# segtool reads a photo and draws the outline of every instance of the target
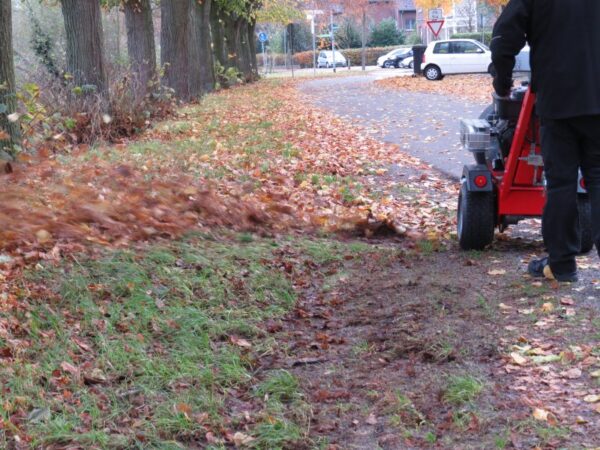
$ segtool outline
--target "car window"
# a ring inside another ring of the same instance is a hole
[[[446,54],[450,53],[450,43],[448,42],[442,42],[436,44],[433,51],[434,54]]]
[[[453,42],[453,49],[452,53],[465,54],[472,54],[481,53],[484,51],[480,47],[475,44],[471,42],[463,41]]]

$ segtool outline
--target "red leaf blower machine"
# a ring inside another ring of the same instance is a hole
[[[540,144],[539,119],[535,112],[535,94],[530,91],[528,82],[523,82],[521,86],[513,88],[509,97],[494,96],[494,102],[482,114],[479,119],[463,119],[460,125],[461,140],[464,147],[473,153],[476,163],[464,167],[461,182],[458,207],[458,236],[460,247],[465,250],[481,250],[493,242],[495,228],[502,232],[510,225],[514,225],[523,219],[541,217],[545,203],[545,178]],[[578,188],[578,206],[582,233],[581,240],[581,253],[587,253],[593,248],[590,202],[581,173]]]

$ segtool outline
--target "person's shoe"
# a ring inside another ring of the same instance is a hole
[[[554,274],[551,269],[548,262],[548,258],[547,257],[540,259],[535,259],[530,262],[528,266],[528,272],[532,277],[539,278],[545,278],[551,280],[555,280],[561,282],[577,282],[578,280],[577,273],[575,272],[568,274]]]

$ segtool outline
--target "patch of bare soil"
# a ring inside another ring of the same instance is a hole
[[[460,252],[455,242],[382,240],[379,252],[329,263],[332,281],[325,280],[325,289],[306,294],[275,336],[284,348],[267,363],[274,368],[286,368],[299,378],[313,413],[310,430],[313,441],[329,449],[418,449],[425,448],[464,449],[513,448],[517,449],[594,448],[600,445],[600,324],[596,254],[580,259],[581,283],[556,285],[531,279],[524,272],[526,260],[544,250],[539,239],[539,223],[520,224],[511,234],[498,236],[492,248],[485,252]],[[436,202],[452,202],[441,192],[436,193]]]

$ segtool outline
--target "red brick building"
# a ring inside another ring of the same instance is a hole
[[[417,24],[417,10],[414,3],[414,0],[370,0],[372,5],[369,12],[369,18],[374,23],[378,23],[382,20],[392,18],[395,20],[399,29],[405,31],[415,31]]]

